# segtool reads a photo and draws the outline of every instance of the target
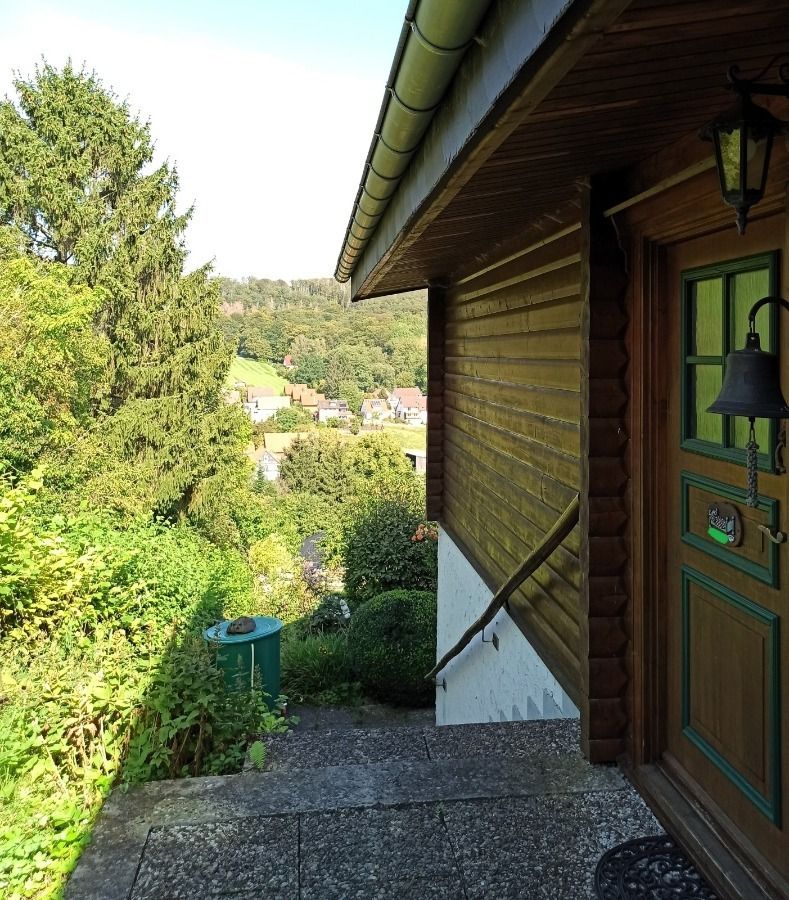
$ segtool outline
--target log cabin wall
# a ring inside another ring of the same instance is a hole
[[[587,244],[581,202],[574,204],[574,221],[564,223],[524,248],[465,277],[430,297],[430,393],[441,391],[440,399],[430,399],[431,430],[429,464],[443,463],[441,484],[429,477],[430,509],[494,592],[517,567],[581,488],[581,332],[584,305],[582,248]],[[509,613],[576,704],[582,703],[587,679],[583,672],[580,542],[578,529],[510,600]]]
[[[592,762],[614,761],[625,749],[629,717],[627,705],[629,643],[627,621],[631,591],[627,530],[629,522],[628,408],[627,289],[626,259],[613,223],[602,214],[611,193],[604,179],[595,179],[587,196],[589,207],[588,283],[582,349],[582,497],[581,518],[584,615],[581,619],[581,656],[585,659],[582,710],[582,748]]]
[[[428,393],[427,404],[428,418],[427,441],[426,501],[427,517],[432,520],[442,519],[443,485],[443,419],[444,397],[444,336],[445,314],[445,292],[441,287],[431,286],[428,290]]]

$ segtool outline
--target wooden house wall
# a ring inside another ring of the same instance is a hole
[[[587,283],[582,248],[588,245],[581,210],[576,206],[576,220],[521,251],[430,294],[429,335],[429,365],[428,508],[461,547],[492,590],[496,590],[520,564],[581,487],[582,327]],[[510,601],[509,612],[572,698],[580,704],[586,690],[582,588],[578,528]]]

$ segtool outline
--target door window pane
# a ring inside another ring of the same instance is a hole
[[[734,440],[734,447],[744,450],[749,439],[750,427],[749,419],[739,416],[731,417],[733,422]],[[770,452],[769,442],[770,440],[770,424],[768,420],[764,419],[755,419],[755,428],[756,440],[761,453],[766,453]]]
[[[736,273],[731,276],[729,288],[733,331],[731,349],[743,349],[748,331],[748,313],[755,302],[770,294],[770,273],[768,267],[756,270]],[[763,349],[768,349],[771,345],[771,331],[770,306],[765,306],[757,313],[756,326],[760,336]]]
[[[690,301],[690,338],[688,351],[690,355],[707,356],[722,356],[724,343],[723,330],[723,278],[717,277],[692,283]]]
[[[683,350],[684,378],[683,439],[693,442],[685,449],[744,463],[744,450],[749,437],[749,421],[742,417],[723,417],[706,411],[717,397],[722,384],[726,355],[733,350],[744,348],[748,328],[748,313],[756,301],[770,294],[775,280],[775,255],[707,267],[684,275],[683,312],[685,335]],[[756,419],[756,436],[761,466],[770,465],[776,426],[768,420]],[[764,350],[775,351],[774,308],[765,305],[757,315],[756,325]]]
[[[690,414],[688,425],[689,437],[722,445],[723,437],[723,421],[720,415],[707,412],[707,408],[714,402],[720,391],[722,380],[722,367],[718,365],[694,365],[689,367],[688,399]]]

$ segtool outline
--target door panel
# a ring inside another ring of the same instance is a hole
[[[766,293],[781,292],[782,217],[753,224],[744,238],[727,234],[693,240],[667,249],[663,285],[667,351],[676,363],[668,368],[665,432],[661,444],[667,554],[661,582],[666,598],[666,757],[675,773],[701,798],[709,798],[710,815],[765,857],[784,877],[789,877],[789,841],[782,822],[789,817],[786,785],[789,763],[781,732],[787,728],[789,603],[787,599],[787,545],[773,543],[758,527],[786,531],[789,477],[775,472],[773,450],[778,428],[761,421],[756,435],[760,445],[759,504],[753,510],[746,505],[744,448],[748,421],[705,413],[720,388],[727,350],[743,347],[749,306]],[[764,342],[789,362],[784,329],[773,312],[756,322]]]

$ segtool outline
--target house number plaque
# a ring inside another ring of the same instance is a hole
[[[740,514],[736,507],[728,503],[714,502],[708,508],[708,535],[714,540],[723,545],[738,546],[742,543],[742,524]]]

